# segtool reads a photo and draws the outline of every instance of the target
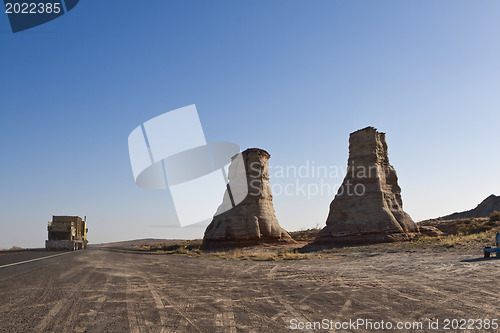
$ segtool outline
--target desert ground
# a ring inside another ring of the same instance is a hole
[[[171,255],[141,250],[134,246],[117,246],[95,247],[42,260],[0,268],[0,332],[286,332],[328,319],[330,324],[361,320],[389,323],[417,323],[412,328],[403,331],[416,332],[459,331],[445,329],[446,319],[494,320],[500,317],[500,288],[498,282],[500,271],[500,259],[483,259],[481,249],[473,247],[445,248],[398,246],[387,244],[329,250],[313,254],[302,260],[243,260],[203,256]],[[380,331],[364,327],[346,327],[338,329],[301,330],[318,332],[327,331],[351,332]],[[429,329],[428,324],[438,321],[439,330]],[[4,262],[13,254],[1,254]],[[475,327],[474,332],[491,331]]]

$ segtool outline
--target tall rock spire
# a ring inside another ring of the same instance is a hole
[[[378,132],[374,127],[368,127],[350,134],[348,169],[342,185],[330,206],[330,211],[326,222],[326,226],[318,235],[314,244],[352,244],[386,242],[411,239],[418,232],[418,227],[407,213],[403,209],[401,191],[395,169],[389,164],[388,151],[384,133]]]
[[[230,166],[228,175],[229,185],[219,210],[224,212],[215,216],[205,232],[202,248],[207,249],[221,247],[229,247],[246,246],[261,243],[272,243],[281,242],[290,243],[294,242],[288,233],[280,227],[274,211],[269,177],[268,160],[271,156],[266,151],[255,148],[245,150],[242,154],[243,159],[234,158]],[[243,201],[234,206],[233,198],[247,191],[248,193]],[[238,174],[243,168],[234,165],[241,162],[245,164],[246,175]],[[231,205],[235,207],[227,210]]]

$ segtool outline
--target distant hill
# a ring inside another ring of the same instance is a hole
[[[488,217],[495,211],[500,211],[500,196],[491,195],[484,200],[475,208],[467,211],[454,213],[450,215],[444,216],[437,219],[439,220],[452,220],[466,218],[473,218]]]

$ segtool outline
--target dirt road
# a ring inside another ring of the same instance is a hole
[[[500,288],[498,281],[500,274],[500,260],[477,260],[478,254],[455,250],[451,252],[435,253],[429,250],[389,252],[385,251],[345,251],[326,259],[315,259],[296,261],[240,261],[151,254],[116,248],[96,248],[49,259],[41,266],[42,260],[32,267],[27,262],[24,271],[6,272],[0,268],[0,332],[286,332],[311,322],[320,322],[324,319],[336,323],[368,319],[374,322],[423,322],[407,332],[444,331],[444,319],[500,319]],[[428,323],[439,319],[439,331],[428,329]],[[367,331],[365,325],[355,329],[351,326],[336,331]],[[477,328],[468,332],[486,331]]]

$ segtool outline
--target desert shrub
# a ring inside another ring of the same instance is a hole
[[[315,228],[307,229],[298,231],[290,232],[290,236],[296,241],[313,241],[321,230],[321,228],[317,227]]]
[[[196,240],[187,241],[185,245],[187,250],[199,250],[201,249],[202,241],[201,239],[194,239]]]
[[[482,232],[466,234],[458,234],[441,236],[437,237],[425,236],[418,237],[407,243],[394,244],[401,246],[408,246],[431,247],[450,248],[460,246],[479,248],[485,244],[491,243],[495,236],[495,232],[493,229],[489,229],[489,230]]]
[[[288,260],[296,260],[309,259],[309,255],[299,253],[293,250],[288,250],[281,252],[276,253],[272,251],[268,251],[259,249],[248,251],[243,251],[239,249],[235,249],[237,250],[232,250],[225,253],[220,257],[227,259],[251,260],[258,261],[265,261]]]
[[[17,246],[14,246],[9,249],[0,249],[0,251],[11,251],[18,250],[22,250],[22,248]]]
[[[190,254],[191,252],[195,253],[199,253],[201,248],[202,240],[200,239],[194,239],[196,240],[180,241],[173,243],[162,243],[136,246],[137,249],[155,252],[167,252],[173,254]]]
[[[159,247],[160,250],[169,251],[176,251],[182,249],[180,248],[184,248],[184,246],[180,244],[172,244],[170,245],[166,244]]]
[[[308,259],[311,257],[307,254],[305,254],[299,253],[295,251],[287,251],[278,254],[278,259],[287,260],[297,260]]]
[[[442,222],[436,225],[437,228],[446,233],[452,235],[466,235],[475,234],[483,232],[488,231],[500,225],[500,223],[496,221],[492,221],[487,218],[466,218],[464,219],[459,219],[450,221]]]
[[[467,235],[474,234],[486,231],[492,228],[491,227],[491,226],[486,225],[486,221],[479,220],[475,219],[471,219],[469,220],[465,220],[458,224],[457,227],[458,234]]]
[[[196,240],[182,241],[174,243],[164,243],[148,245],[142,245],[135,248],[139,249],[154,252],[158,254],[175,255],[186,255],[192,257],[197,257],[201,256],[209,258],[216,258],[230,260],[243,260],[264,261],[287,260],[295,260],[310,259],[309,255],[300,253],[295,249],[284,249],[272,250],[257,247],[255,248],[243,248],[229,249],[217,251],[201,251],[202,239],[194,239]]]
[[[500,222],[500,213],[499,211],[495,211],[490,215],[489,220],[489,221],[493,223],[494,222]]]

